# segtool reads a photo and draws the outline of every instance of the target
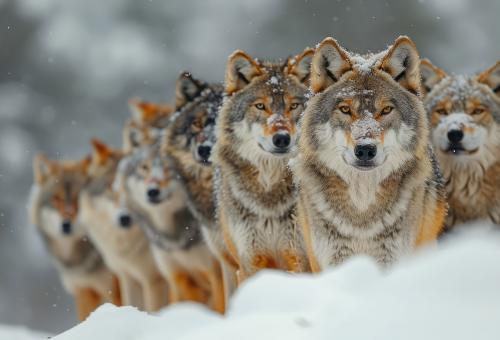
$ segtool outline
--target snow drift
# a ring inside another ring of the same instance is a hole
[[[438,248],[427,249],[408,259],[404,260],[387,272],[383,272],[368,258],[358,257],[339,267],[318,275],[301,274],[295,275],[279,272],[263,272],[247,282],[236,294],[227,315],[223,317],[194,304],[181,304],[170,307],[153,316],[129,307],[118,308],[111,305],[104,305],[95,312],[83,323],[54,338],[58,340],[118,339],[137,340],[170,339],[242,340],[251,339],[293,340],[304,339],[418,339],[435,340],[452,339],[500,339],[500,238],[498,233],[484,231],[465,234],[442,243]]]

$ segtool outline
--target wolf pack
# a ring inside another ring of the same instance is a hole
[[[122,148],[114,148],[97,139],[91,140],[90,155],[78,160],[56,160],[39,153],[34,160],[34,182],[28,206],[29,215],[53,259],[65,288],[75,299],[78,318],[83,321],[102,302],[134,306],[149,313],[182,301],[195,301],[223,314],[233,293],[248,278],[263,269],[281,270],[289,273],[318,272],[358,255],[368,255],[385,268],[423,246],[438,244],[439,238],[457,226],[477,219],[500,225],[500,62],[476,75],[458,75],[447,73],[419,55],[413,40],[402,35],[388,48],[378,53],[359,54],[348,51],[332,38],[326,38],[314,48],[307,48],[296,56],[277,61],[256,59],[239,49],[229,56],[222,83],[210,83],[197,79],[188,72],[180,73],[171,104],[152,103],[135,98],[130,100],[131,115],[123,129]]]

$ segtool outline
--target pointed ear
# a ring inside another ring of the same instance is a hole
[[[178,78],[176,82],[176,87],[175,104],[176,110],[183,106],[188,102],[191,101],[199,95],[203,90],[206,86],[206,84],[199,80],[194,78],[190,72],[182,72]]]
[[[92,159],[97,161],[99,163],[97,164],[102,164],[107,161],[114,151],[108,146],[98,139],[93,138],[91,142],[93,148]]]
[[[419,56],[415,45],[411,39],[405,36],[400,36],[389,49],[381,62],[379,68],[390,75],[397,82],[403,87],[409,91],[417,95],[420,93],[421,85],[419,67]]]
[[[139,98],[133,98],[129,100],[129,106],[132,113],[132,118],[141,124],[146,123],[154,119],[158,113],[158,109],[156,105],[152,103],[140,100]]]
[[[491,67],[487,70],[482,73],[477,77],[477,81],[481,83],[485,84],[490,87],[497,96],[500,96],[500,59],[495,65]]]
[[[339,45],[335,39],[328,37],[323,40],[316,49],[312,59],[311,68],[311,90],[316,93],[324,91],[328,87],[338,81],[341,76],[346,72],[352,69],[352,64],[346,51]]]
[[[420,70],[422,86],[422,91],[424,96],[430,92],[436,84],[437,84],[448,75],[445,72],[431,63],[428,59],[422,59],[420,62]]]
[[[293,75],[297,77],[302,83],[307,83],[310,77],[311,69],[311,63],[314,53],[314,49],[310,48],[306,48],[303,52],[295,57],[288,60],[288,64],[287,69],[288,69],[288,73]]]
[[[230,95],[235,92],[240,90],[248,84],[254,78],[262,74],[262,71],[257,62],[240,49],[230,55],[226,66],[225,77],[225,92]]]
[[[56,168],[56,164],[50,160],[43,154],[39,154],[34,158],[33,165],[34,179],[37,184],[43,184],[47,178],[50,174]]]

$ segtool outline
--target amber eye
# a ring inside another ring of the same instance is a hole
[[[194,120],[192,123],[192,127],[197,128],[201,128],[201,124],[199,120]]]
[[[339,107],[339,109],[342,113],[350,115],[351,114],[351,110],[349,106],[345,105],[343,105]]]
[[[257,103],[256,102],[255,107],[260,110],[265,110],[265,105],[262,103]]]
[[[293,110],[297,109],[299,107],[300,103],[293,103],[290,105],[290,109]]]
[[[484,108],[480,107],[476,108],[470,113],[473,115],[477,115],[482,114],[485,110]]]
[[[392,112],[393,111],[393,107],[391,106],[387,106],[383,108],[381,112],[382,115],[386,115]]]
[[[435,112],[440,115],[447,115],[448,113],[446,109],[442,108],[438,109],[436,109]]]

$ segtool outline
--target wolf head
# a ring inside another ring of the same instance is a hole
[[[422,60],[421,65],[422,79],[426,93],[424,104],[429,115],[432,129],[431,138],[440,160],[456,165],[470,165],[472,160],[481,162],[483,166],[487,166],[500,157],[500,61],[495,65],[477,76],[448,75],[442,70],[432,64],[427,60]]]
[[[84,235],[83,227],[78,223],[77,219],[79,208],[79,195],[81,191],[85,186],[88,180],[87,172],[90,162],[89,157],[79,161],[59,161],[49,160],[45,155],[38,155],[34,161],[34,173],[36,196],[36,202],[31,203],[38,205],[35,209],[39,212],[35,222],[48,233],[51,237],[66,236],[80,236]]]
[[[427,118],[419,97],[420,88],[419,57],[414,43],[408,37],[399,37],[391,47],[380,53],[363,56],[349,53],[345,50],[332,38],[326,38],[317,48],[311,64],[311,87],[313,95],[304,114],[301,141],[304,157],[316,156],[327,167],[335,171],[345,178],[357,173],[376,171],[370,178],[383,178],[402,165],[409,159],[423,157],[427,151]]]
[[[142,205],[156,205],[165,202],[170,196],[174,189],[178,181],[170,163],[168,158],[161,156],[159,143],[156,144],[149,147],[142,148],[136,152],[134,163],[134,170],[127,180],[127,185],[130,194]]]
[[[215,142],[215,124],[217,117],[218,109],[222,102],[223,86],[216,84],[209,84],[199,81],[192,77],[190,73],[184,72],[179,77],[177,81],[176,88],[178,111],[172,121],[167,130],[165,144],[167,152],[188,165],[193,161],[205,165],[211,165],[210,157],[213,146]]]
[[[225,91],[227,95],[220,113],[218,127],[218,137],[223,139],[222,143],[234,146],[240,156],[251,161],[285,156],[290,157],[296,150],[296,142],[298,134],[297,123],[304,108],[310,71],[310,63],[313,53],[313,49],[306,49],[302,54],[279,63],[261,62],[252,58],[242,51],[236,51],[230,56],[226,67],[225,82]]]
[[[95,203],[101,211],[105,211],[115,222],[118,227],[129,228],[132,224],[132,219],[125,204],[124,197],[119,190],[116,190],[114,186],[118,166],[123,156],[122,151],[113,149],[101,141],[96,139],[91,139],[92,151],[90,164],[88,170],[89,181],[85,189],[88,193],[94,197]]]
[[[156,142],[160,134],[161,129],[167,126],[174,111],[172,106],[164,104],[155,104],[150,102],[142,101],[136,98],[134,98],[129,101],[129,105],[132,115],[131,119],[126,124],[123,133],[123,147],[126,152],[130,152],[142,146],[150,145]]]

